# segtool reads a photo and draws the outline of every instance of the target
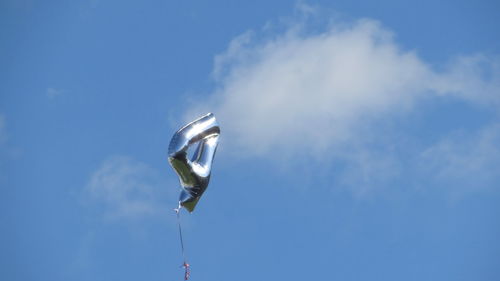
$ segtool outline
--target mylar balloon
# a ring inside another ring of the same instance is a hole
[[[168,150],[168,159],[171,165],[179,177],[182,188],[182,191],[179,200],[179,207],[183,207],[191,213],[208,185],[210,177],[212,164],[218,143],[220,131],[220,129],[213,114],[210,113],[189,123],[177,131],[172,138]],[[192,145],[198,145],[191,160],[188,158],[188,149]]]

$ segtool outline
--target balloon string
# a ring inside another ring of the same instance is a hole
[[[178,227],[180,240],[181,245],[181,249],[183,258],[183,262],[186,262],[184,246],[183,239],[182,231],[181,227],[180,218],[180,211],[178,208],[176,211]]]
[[[183,259],[183,263],[181,267],[184,267],[185,271],[184,280],[188,280],[190,276],[190,266],[187,262],[185,252],[183,240],[182,230],[180,220],[180,210],[181,206],[177,207],[179,208],[174,209],[176,213],[177,217],[177,221],[178,225],[179,233],[181,248]]]

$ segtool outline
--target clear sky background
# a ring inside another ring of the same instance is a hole
[[[4,0],[0,2],[0,280],[183,280],[182,261],[174,212],[179,191],[178,179],[167,163],[166,152],[172,134],[187,121],[212,111],[220,122],[222,133],[209,187],[193,214],[182,213],[188,259],[192,266],[191,280],[500,280],[500,3],[496,1],[157,1],[124,1],[102,0],[57,1]]]

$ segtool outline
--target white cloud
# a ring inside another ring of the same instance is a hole
[[[216,112],[225,132],[241,149],[250,154],[264,154],[276,149],[288,152],[300,150],[309,150],[322,153],[340,143],[351,141],[359,136],[358,128],[367,124],[372,120],[390,114],[408,112],[419,99],[437,95],[450,95],[480,102],[498,102],[500,85],[498,67],[483,56],[463,57],[454,62],[443,72],[435,71],[412,51],[401,50],[393,39],[393,35],[374,20],[361,20],[350,26],[333,26],[323,33],[303,36],[295,26],[273,39],[255,45],[251,43],[252,32],[246,33],[232,41],[227,52],[216,57],[215,72],[219,87],[205,106]],[[481,75],[485,65],[494,72],[490,80]]]
[[[154,169],[145,164],[124,156],[115,156],[103,161],[98,170],[94,172],[85,188],[86,193],[94,203],[98,203],[102,205],[102,210],[103,214],[106,219],[133,219],[164,214],[168,209],[161,203],[164,192],[167,188],[162,186]]]
[[[496,106],[500,106],[500,60],[498,56],[494,57],[488,57],[482,54],[474,54],[476,55],[458,57],[441,73],[434,73],[435,77],[432,89],[438,94],[451,94],[467,101],[472,102],[478,102],[486,105],[491,104]]]
[[[369,186],[379,179],[390,177],[397,170],[399,155],[381,153],[391,145],[391,138],[384,139],[384,134],[388,135],[395,132],[381,130],[379,126],[386,120],[394,120],[416,111],[421,101],[428,101],[438,97],[457,100],[494,108],[500,106],[500,60],[479,54],[457,57],[441,70],[419,57],[415,52],[402,49],[395,40],[393,34],[375,20],[363,19],[350,24],[341,23],[331,24],[322,32],[308,32],[303,22],[290,25],[280,33],[269,36],[262,40],[257,32],[249,31],[234,39],[230,44],[226,52],[215,57],[214,75],[217,87],[213,94],[201,105],[193,105],[186,115],[189,120],[203,112],[213,111],[216,115],[222,127],[224,147],[230,146],[244,156],[264,156],[272,154],[274,159],[282,159],[291,156],[307,156],[305,161],[339,159],[353,168],[345,171],[341,181],[357,185],[364,182]],[[385,147],[381,150],[372,150],[373,145]]]

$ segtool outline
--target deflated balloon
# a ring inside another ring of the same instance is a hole
[[[212,164],[219,140],[220,129],[214,116],[211,112],[189,123],[177,131],[172,138],[169,145],[168,154],[168,159],[170,164],[179,177],[182,188],[179,200],[179,205],[191,212],[193,211],[200,198],[208,186],[211,173]],[[197,145],[192,159],[188,159],[188,148],[193,145]]]

